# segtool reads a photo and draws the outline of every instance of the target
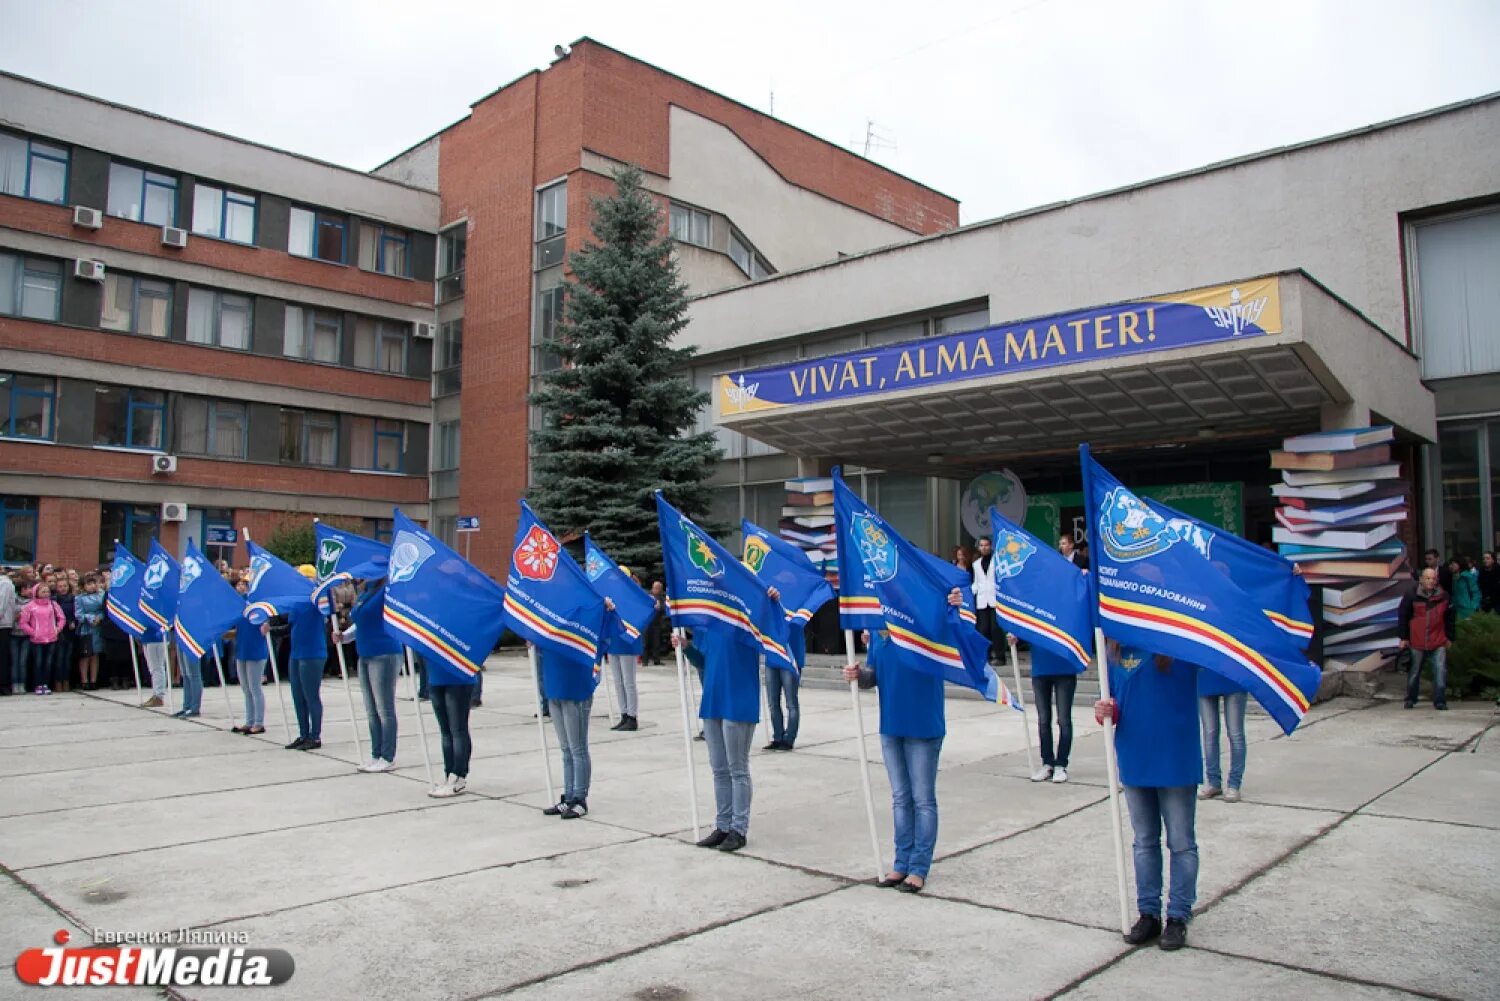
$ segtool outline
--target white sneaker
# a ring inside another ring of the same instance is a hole
[[[452,797],[455,793],[453,787],[454,778],[450,775],[444,777],[443,784],[432,787],[427,794],[434,798],[445,798]]]
[[[1056,784],[1067,783],[1069,776],[1066,768],[1058,767],[1054,769],[1051,781]]]
[[[367,761],[357,766],[357,771],[364,773],[374,772],[380,770],[379,766],[382,764],[381,760],[376,758],[372,758]]]
[[[463,793],[466,788],[466,777],[454,776],[452,782],[452,794],[457,795]]]
[[[1032,782],[1045,782],[1049,780],[1053,777],[1054,771],[1052,767],[1048,766],[1042,766],[1033,773],[1030,778]]]
[[[372,763],[371,772],[386,772],[393,771],[396,767],[393,761],[388,761],[381,759],[375,759]]]

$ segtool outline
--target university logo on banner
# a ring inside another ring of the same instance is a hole
[[[855,512],[850,519],[851,531],[861,558],[867,580],[871,584],[888,582],[896,577],[899,563],[898,550],[886,532],[878,523],[862,512]]]
[[[608,566],[597,550],[590,549],[586,555],[585,566],[585,573],[590,581],[596,581],[607,572]]]
[[[319,543],[315,569],[320,580],[326,579],[334,574],[337,570],[339,562],[347,547],[342,540],[330,538],[323,540]]]
[[[558,566],[561,548],[556,539],[538,525],[534,525],[514,552],[513,561],[518,573],[524,578],[543,582],[551,580]]]
[[[271,567],[271,560],[265,554],[256,554],[250,560],[250,568],[249,590],[253,592],[257,587],[261,579]]]
[[[180,590],[185,592],[205,571],[201,560],[190,555],[182,562],[180,577]]]
[[[152,591],[159,589],[169,573],[171,568],[167,558],[159,553],[148,564],[143,577],[143,588]]]
[[[1027,562],[1037,551],[1037,546],[1029,539],[1010,530],[996,531],[993,543],[993,573],[997,579],[1006,579],[1019,575],[1023,570]]]
[[[134,574],[135,570],[134,563],[123,562],[118,562],[112,567],[110,577],[110,587],[116,589],[122,587]]]
[[[745,536],[743,563],[756,574],[760,574],[767,558],[771,551],[769,543],[761,537],[753,534]]]
[[[706,540],[685,519],[680,523],[688,539],[688,554],[691,564],[711,578],[717,578],[724,575],[724,565]]]
[[[1164,519],[1127,489],[1120,487],[1108,492],[1100,512],[1099,534],[1107,554],[1118,562],[1133,562],[1163,553],[1179,542],[1186,541],[1205,559],[1210,558],[1212,536],[1197,525],[1185,519]]]
[[[435,554],[432,547],[413,533],[406,531],[398,533],[391,546],[388,577],[390,583],[402,583],[412,579],[425,561]]]

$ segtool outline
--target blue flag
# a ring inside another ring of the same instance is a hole
[[[147,642],[160,640],[159,630],[140,612],[139,604],[144,574],[144,564],[120,543],[116,541],[114,560],[111,568],[109,588],[106,598],[106,613],[127,634]]]
[[[889,631],[892,643],[910,655],[899,659],[899,663],[978,691],[993,702],[999,695],[999,681],[987,664],[990,642],[973,627],[971,579],[965,572],[910,544],[849,489],[835,469],[834,480],[836,530],[840,538],[848,537],[853,555],[850,564],[841,560],[841,581],[861,574],[878,599],[884,628]],[[948,605],[949,593],[956,588],[964,598],[966,609]]]
[[[1280,629],[1296,640],[1299,648],[1305,649],[1314,635],[1314,625],[1309,607],[1310,589],[1291,563],[1280,556],[1236,535],[1201,521],[1149,498],[1142,498],[1158,516],[1171,523],[1188,522],[1203,535],[1196,544],[1221,571],[1260,605],[1264,614]]]
[[[217,639],[238,622],[244,613],[245,599],[219,573],[191,540],[180,568],[180,580],[174,628],[174,634],[180,649],[194,664],[209,651]]]
[[[849,520],[838,516],[836,509],[835,540],[839,571],[838,603],[841,630],[869,629],[872,634],[887,627],[881,609],[881,602],[873,581],[865,571],[857,538],[848,530]],[[841,481],[840,469],[835,468],[833,472],[837,480]],[[965,593],[969,593],[968,583],[962,586]]]
[[[803,550],[742,518],[742,532],[744,537],[743,562],[767,584],[776,587],[780,595],[780,601],[789,618],[800,626],[805,625],[822,606],[835,597],[833,589],[820,570],[814,566]]]
[[[384,617],[387,627],[400,636],[405,643],[423,655],[430,685],[474,684],[478,672],[505,628],[503,617],[505,590],[454,551],[397,510],[394,514],[394,536],[390,548]]]
[[[1267,620],[1259,604],[1216,568],[1202,549],[1203,535],[1190,521],[1163,518],[1092,459],[1085,444],[1080,448],[1099,623],[1107,635],[1125,644],[1170,656],[1212,670],[1252,693],[1288,734],[1296,729],[1320,683],[1320,670],[1297,649],[1294,641]]]
[[[179,568],[176,562],[160,544],[159,540],[154,539],[142,574],[139,607],[140,612],[155,629],[163,631],[171,628],[177,605]]]
[[[250,559],[249,585],[244,615],[252,624],[259,625],[276,616],[288,614],[297,603],[311,601],[313,582],[300,573],[293,567],[247,538],[246,544]]]
[[[993,533],[993,554],[991,564],[996,590],[996,612],[1009,632],[1087,669],[1093,644],[1088,576],[1058,552],[1007,518],[992,506],[989,511]]]
[[[327,617],[333,614],[332,589],[355,579],[378,579],[386,576],[390,547],[383,543],[315,521],[314,525],[316,546],[315,565],[318,583],[313,592],[312,597],[319,611]]]
[[[680,513],[657,492],[655,496],[663,555],[669,609],[675,626],[702,628],[711,631],[728,631],[736,640],[764,651],[767,666],[798,673],[798,668],[789,647],[791,630],[784,609],[767,594],[767,584],[688,518]]]
[[[606,624],[607,647],[611,654],[627,654],[640,655],[644,649],[644,632],[655,613],[655,600],[585,533],[585,571],[593,588],[599,595],[610,599],[615,607]]]
[[[585,572],[534,513],[523,499],[504,594],[504,624],[542,649],[554,649],[572,658],[596,665],[602,657],[606,614],[603,597],[593,589]]]

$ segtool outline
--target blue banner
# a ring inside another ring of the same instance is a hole
[[[514,631],[543,649],[553,648],[573,659],[582,658],[586,663],[597,664],[602,657],[606,612],[603,599],[592,587],[584,571],[535,514],[523,499],[504,594],[504,620]]]
[[[668,603],[674,626],[730,632],[735,639],[764,651],[767,666],[798,673],[799,669],[790,648],[790,625],[783,608],[767,594],[767,584],[686,516],[682,515],[657,492],[655,496],[665,572]]]
[[[159,540],[153,539],[142,576],[139,611],[156,629],[164,632],[169,629],[177,610],[179,569],[177,563],[160,544]]]
[[[1089,666],[1092,635],[1088,575],[1051,547],[1004,516],[992,505],[989,509],[993,538],[992,571],[996,588],[996,612],[1010,633],[1059,655],[1082,670]]]
[[[987,664],[990,642],[973,627],[971,578],[961,570],[910,544],[848,488],[837,469],[833,470],[836,528],[839,536],[851,538],[852,562],[845,564],[841,557],[841,581],[863,572],[864,580],[878,598],[883,627],[889,631],[892,643],[912,655],[898,659],[900,663],[978,691],[993,702],[999,696],[999,681]],[[965,602],[964,608],[952,607],[947,600],[955,588]]]
[[[126,633],[145,642],[152,642],[161,640],[160,631],[140,612],[139,603],[144,573],[144,564],[120,543],[116,541],[114,559],[111,569],[108,591],[105,604],[107,614]]]
[[[805,551],[747,520],[742,519],[743,549],[742,562],[767,584],[778,589],[781,603],[789,618],[800,626],[808,622],[822,606],[835,597],[832,586],[807,556]]]
[[[607,649],[610,654],[641,655],[644,649],[644,633],[655,613],[655,600],[607,554],[585,532],[585,572],[593,588],[600,596],[610,599],[615,607],[606,624]]]
[[[228,583],[190,539],[181,567],[174,635],[179,647],[192,664],[199,661],[222,635],[237,623],[244,613],[245,599]]]
[[[374,579],[386,576],[390,546],[354,533],[342,530],[318,521],[314,524],[316,544],[315,568],[320,582],[341,574],[353,578]]]
[[[1250,692],[1289,734],[1300,721],[1319,685],[1321,673],[1297,648],[1294,641],[1268,621],[1257,602],[1214,567],[1200,549],[1202,535],[1190,521],[1164,519],[1090,457],[1087,444],[1080,447],[1085,487],[1086,512],[1100,626],[1111,639],[1210,669]]]
[[[441,541],[414,523],[398,509],[394,514],[394,533],[389,555],[384,616],[386,627],[423,655],[430,685],[471,685],[505,627],[503,616],[505,593],[501,587]]]
[[[314,583],[290,565],[247,538],[246,545],[250,560],[250,570],[245,618],[253,624],[259,625],[276,616],[288,614],[297,603],[311,601]]]

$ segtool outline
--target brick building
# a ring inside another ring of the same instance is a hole
[[[0,511],[1,560],[91,564],[119,537],[141,552],[155,533],[179,552],[190,535],[217,553],[236,528],[262,539],[279,524],[319,514],[380,536],[395,504],[451,540],[456,516],[480,516],[474,562],[498,573],[527,481],[527,394],[536,373],[557,362],[546,346],[557,324],[566,254],[588,238],[590,197],[609,194],[611,169],[626,161],[641,166],[678,243],[683,276],[694,293],[710,292],[956,227],[957,202],[784,123],[585,38],[566,55],[478,100],[464,118],[365,175],[17,77],[0,74]]]

